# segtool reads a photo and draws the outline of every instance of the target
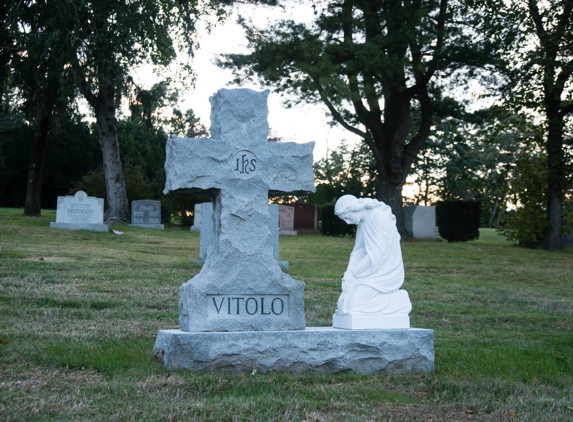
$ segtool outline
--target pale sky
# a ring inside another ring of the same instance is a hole
[[[242,4],[238,6],[224,24],[216,27],[210,34],[205,33],[199,38],[200,46],[191,62],[192,67],[196,73],[195,88],[180,95],[180,102],[176,107],[183,111],[191,108],[206,126],[210,127],[210,108],[209,97],[222,88],[237,88],[228,84],[232,79],[231,71],[218,68],[213,62],[219,54],[247,52],[246,47],[247,42],[242,29],[236,22],[238,9],[244,16],[256,18],[255,23],[261,27],[265,27],[267,22],[283,18],[292,17],[303,21],[312,19],[312,10],[309,4],[299,4],[287,10]],[[269,108],[269,125],[273,135],[281,137],[286,141],[301,142],[315,141],[314,157],[315,161],[324,157],[328,149],[335,149],[343,138],[352,145],[360,139],[356,136],[340,127],[330,127],[325,112],[326,108],[321,105],[307,105],[288,109],[282,106],[280,94],[274,94],[271,88],[268,102]],[[152,81],[144,70],[138,70],[135,76],[142,82]],[[253,83],[241,86],[259,91],[265,89]],[[154,79],[151,84],[158,81]]]

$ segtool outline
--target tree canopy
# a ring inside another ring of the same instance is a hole
[[[372,151],[377,167],[379,178],[378,197],[390,205],[397,217],[400,231],[405,234],[401,210],[402,190],[415,159],[432,128],[432,85],[438,72],[461,67],[461,57],[467,64],[472,35],[464,31],[460,22],[464,12],[462,2],[449,0],[393,1],[342,0],[315,3],[316,13],[314,23],[309,26],[285,20],[261,30],[244,21],[251,53],[245,54],[227,54],[220,59],[220,66],[234,69],[237,83],[256,76],[263,83],[289,96],[290,101],[322,102],[328,109],[333,120],[351,132],[359,135]],[[419,118],[413,119],[412,114],[415,109]]]
[[[572,138],[570,125],[573,114],[573,0],[514,0],[507,2],[481,0],[472,3],[483,16],[478,32],[486,39],[490,39],[495,47],[494,65],[504,79],[499,88],[505,102],[519,113],[529,113],[542,119],[547,172],[539,173],[545,175],[546,197],[546,222],[542,245],[548,249],[560,249],[563,230],[563,205],[568,177],[566,157],[567,140]]]
[[[36,61],[57,59],[56,74],[54,79],[48,71],[34,77],[38,81],[53,81],[60,91],[69,89],[80,93],[87,100],[95,114],[106,179],[107,203],[106,221],[127,221],[130,216],[121,164],[117,134],[116,112],[122,95],[127,91],[130,71],[136,66],[149,63],[159,66],[167,66],[175,60],[178,50],[184,48],[191,54],[196,45],[194,37],[198,20],[208,15],[223,17],[219,2],[200,2],[196,0],[137,0],[133,1],[83,0],[55,0],[50,2],[33,0],[10,2],[10,15],[12,32],[17,35],[20,56],[24,57],[28,54]],[[43,47],[37,53],[29,48],[31,40],[44,40]]]

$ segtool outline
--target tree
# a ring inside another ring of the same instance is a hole
[[[133,1],[81,0],[57,0],[49,3],[32,0],[15,2],[16,17],[29,16],[19,12],[25,8],[31,9],[45,7],[50,8],[49,32],[47,26],[34,32],[30,24],[31,18],[21,20],[18,28],[30,38],[53,38],[58,41],[44,52],[45,56],[58,57],[65,62],[65,83],[77,88],[90,105],[95,115],[106,180],[107,204],[106,221],[129,221],[129,210],[120,158],[116,115],[121,96],[125,92],[130,71],[133,67],[149,62],[160,67],[173,63],[178,48],[184,44],[191,53],[195,45],[193,38],[196,22],[200,17],[215,11],[222,16],[217,2],[202,3],[194,0],[137,0]]]
[[[361,143],[350,149],[344,140],[337,148],[328,152],[327,156],[316,162],[313,166],[316,184],[316,193],[308,195],[308,201],[320,205],[327,203],[333,203],[336,199],[345,194],[349,194],[359,197],[376,197],[377,181],[376,164],[368,147],[365,143]]]
[[[262,31],[244,23],[251,52],[247,54],[226,54],[220,60],[220,65],[234,70],[239,83],[256,75],[263,83],[295,98],[291,101],[321,102],[326,105],[333,120],[351,132],[359,135],[371,150],[376,162],[379,179],[378,196],[393,208],[401,235],[406,234],[402,213],[402,190],[415,159],[432,128],[432,101],[429,86],[438,71],[446,67],[455,68],[457,59],[472,52],[468,47],[472,34],[463,32],[455,21],[464,11],[460,2],[443,0],[392,1],[341,0],[315,3],[316,17],[312,28],[290,21],[281,21]],[[416,106],[420,117],[416,122],[412,118],[412,111]]]
[[[567,123],[573,115],[573,101],[571,97],[573,93],[573,0],[514,0],[509,2],[485,1],[476,2],[476,6],[480,7],[484,17],[481,28],[484,38],[494,39],[497,46],[497,68],[506,79],[501,91],[505,101],[519,111],[525,110],[538,114],[543,120],[545,136],[545,151],[547,159],[546,186],[547,191],[545,208],[547,222],[542,244],[545,249],[561,249],[563,228],[563,201],[567,177],[564,144]]]
[[[97,135],[87,122],[81,120],[80,116],[76,114],[67,114],[58,117],[50,132],[46,143],[50,146],[46,151],[41,196],[41,207],[55,209],[58,196],[67,195],[72,184],[80,179],[86,173],[101,165],[101,155],[98,144]],[[37,137],[34,127],[22,117],[18,123],[18,116],[11,116],[12,125],[0,125],[0,206],[17,207],[24,207],[26,203],[26,178],[28,170],[28,148],[32,140]]]
[[[56,14],[54,8],[44,2],[33,2],[26,7],[17,2],[5,2],[5,13],[1,17],[5,25],[4,30],[12,40],[11,44],[3,47],[3,53],[12,52],[5,69],[11,69],[10,81],[12,88],[22,100],[21,108],[27,119],[35,130],[35,136],[30,138],[28,148],[28,171],[26,181],[26,195],[24,216],[41,216],[41,200],[44,166],[49,134],[57,114],[64,112],[72,92],[66,91],[62,81],[66,74],[65,54],[57,54],[58,46],[65,43],[65,36],[51,25]]]
[[[486,110],[479,110],[470,114],[464,113],[456,118],[450,117],[439,119],[426,144],[418,156],[414,171],[412,172],[410,182],[418,186],[418,193],[413,200],[417,204],[421,202],[428,205],[438,199],[479,201],[481,204],[482,226],[497,226],[500,214],[504,211],[508,197],[510,174],[514,167],[519,150],[523,147],[523,139],[528,137],[532,129],[531,123],[520,116],[514,115],[499,107],[492,107]]]

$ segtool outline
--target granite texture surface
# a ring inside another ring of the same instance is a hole
[[[190,370],[196,372],[250,372],[255,370],[259,372],[274,371],[285,373],[334,373],[344,371],[350,371],[362,374],[379,373],[393,373],[434,372],[434,330],[423,329],[347,330],[325,327],[321,328],[309,328],[300,331],[246,332],[186,332],[179,330],[159,330],[153,352],[156,359],[162,361],[169,370]]]

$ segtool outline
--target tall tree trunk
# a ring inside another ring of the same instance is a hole
[[[563,130],[563,122],[559,114],[559,101],[553,101],[554,104],[547,104],[548,130],[547,146],[546,148],[548,160],[547,164],[548,168],[548,186],[547,209],[547,221],[549,227],[545,233],[542,244],[544,249],[562,249],[563,215],[563,197],[564,195],[563,182],[565,178],[564,169]]]
[[[397,185],[391,184],[385,177],[380,177],[378,199],[391,207],[392,211],[396,218],[396,224],[402,241],[411,239],[406,230],[402,204],[403,203],[402,192],[403,185]]]
[[[126,191],[125,182],[122,170],[117,132],[117,125],[114,95],[113,89],[108,89],[104,92],[100,92],[97,98],[97,105],[94,107],[99,135],[99,142],[102,154],[106,186],[107,200],[107,210],[104,217],[105,222],[109,223],[118,222],[129,222],[130,218],[129,206]]]
[[[29,142],[29,152],[28,169],[25,206],[24,213],[25,216],[39,217],[41,214],[41,197],[43,173],[49,133],[52,121],[59,95],[60,87],[60,83],[58,77],[50,77],[45,87],[42,91],[43,97],[43,102],[39,103],[27,112],[34,114],[36,118],[35,122],[37,135]]]
[[[37,217],[41,216],[41,198],[43,170],[48,137],[52,117],[51,113],[42,119],[39,125],[38,134],[31,139],[29,143],[28,178],[27,176],[26,196],[24,212],[24,216]]]

